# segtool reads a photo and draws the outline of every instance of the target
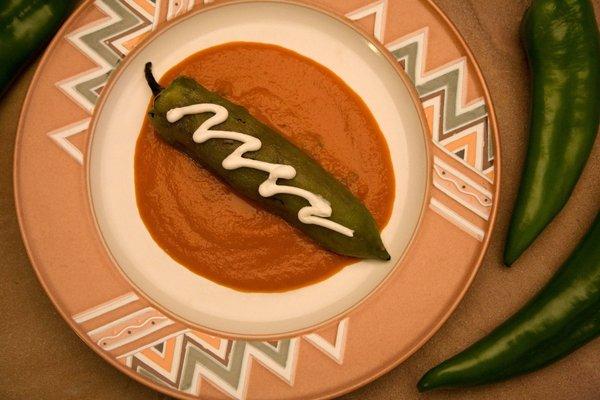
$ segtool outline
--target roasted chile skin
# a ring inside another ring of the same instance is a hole
[[[536,0],[526,12],[521,27],[521,33],[528,58],[532,77],[532,104],[528,150],[519,192],[513,213],[504,254],[505,264],[510,265],[521,255],[566,203],[578,179],[593,146],[598,129],[600,106],[600,48],[598,28],[592,7],[588,0]]]
[[[596,337],[600,334],[600,212],[589,231],[576,249],[548,283],[532,300],[505,322],[489,334],[465,350],[428,371],[418,383],[418,389],[422,392],[442,387],[471,386],[494,382],[539,369],[565,356]]]
[[[369,211],[350,191],[309,156],[273,129],[265,125],[250,115],[247,110],[208,90],[192,79],[178,76],[167,88],[161,88],[150,74],[151,65],[146,66],[146,78],[155,96],[152,109],[148,112],[148,117],[159,136],[169,144],[186,154],[203,167],[211,171],[241,195],[253,201],[282,218],[306,234],[322,246],[338,254],[361,258],[389,260],[390,256],[382,243],[377,225]],[[180,107],[200,103],[211,103],[221,105],[229,110],[229,118],[214,129],[240,132],[259,138],[262,143],[261,150],[251,153],[245,153],[247,157],[267,162],[293,165],[298,174],[293,180],[286,180],[286,184],[302,188],[321,195],[331,203],[333,213],[330,219],[354,230],[354,237],[348,237],[320,226],[300,223],[297,216],[299,210],[309,204],[306,200],[297,196],[281,194],[266,198],[259,195],[258,187],[267,177],[266,172],[245,168],[226,170],[221,165],[222,161],[241,144],[232,140],[212,139],[202,144],[194,143],[192,133],[212,115],[208,113],[187,116],[175,123],[166,121],[166,112],[175,107]]]

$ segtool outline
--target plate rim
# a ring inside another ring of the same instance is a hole
[[[418,0],[431,9],[432,14],[440,18],[442,23],[459,43],[467,60],[470,61],[477,79],[481,84],[482,96],[487,107],[490,125],[493,131],[494,161],[493,198],[489,221],[478,255],[467,276],[463,287],[451,302],[445,313],[441,315],[437,323],[401,357],[389,364],[382,364],[382,368],[359,379],[355,383],[327,393],[318,395],[315,399],[328,399],[351,392],[375,380],[393,369],[410,357],[435,335],[452,314],[463,299],[479,270],[485,257],[496,221],[501,195],[501,180],[502,168],[501,164],[502,150],[500,144],[500,135],[493,100],[490,94],[487,81],[471,49],[462,35],[447,15],[431,0]],[[52,292],[42,277],[30,243],[27,238],[23,222],[23,212],[20,200],[19,185],[19,172],[20,154],[18,150],[24,135],[23,128],[26,116],[24,111],[29,105],[43,69],[51,55],[64,37],[70,22],[80,16],[95,0],[84,0],[63,23],[47,47],[40,59],[28,88],[20,111],[13,153],[12,173],[15,207],[21,238],[37,279],[56,310],[70,328],[84,343],[109,364],[136,381],[161,393],[183,399],[198,399],[193,395],[158,384],[145,378],[119,363],[107,353],[95,346],[84,333],[73,324],[70,317],[61,306],[62,302]],[[358,26],[353,26],[373,41],[373,34]],[[324,8],[329,13],[335,12]]]

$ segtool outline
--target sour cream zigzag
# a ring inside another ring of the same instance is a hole
[[[269,163],[242,157],[247,152],[258,151],[263,144],[258,138],[238,132],[214,130],[212,128],[226,121],[229,115],[228,110],[222,106],[210,103],[203,103],[169,110],[166,115],[168,121],[172,123],[176,122],[187,115],[206,113],[213,113],[214,115],[205,121],[193,134],[193,141],[199,144],[211,139],[229,139],[243,143],[222,161],[222,167],[228,170],[233,170],[244,167],[260,170],[269,173],[268,177],[259,187],[259,194],[263,197],[269,197],[279,194],[288,194],[298,196],[307,200],[311,204],[299,210],[298,218],[302,223],[318,225],[337,232],[349,237],[353,237],[354,231],[342,225],[328,219],[332,213],[332,209],[330,203],[320,195],[311,192],[297,187],[281,185],[276,184],[278,179],[293,179],[296,175],[296,169],[289,165]]]

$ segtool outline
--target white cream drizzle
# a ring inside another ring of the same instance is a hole
[[[269,176],[259,187],[259,194],[263,197],[270,197],[277,194],[289,194],[303,197],[311,204],[299,210],[298,218],[302,223],[318,225],[352,238],[354,231],[342,225],[327,219],[333,213],[330,203],[321,196],[303,189],[291,186],[277,185],[277,179],[293,179],[296,175],[296,169],[290,165],[276,164],[250,159],[243,157],[244,153],[257,151],[261,148],[262,144],[258,138],[238,132],[213,130],[211,128],[222,123],[227,120],[229,114],[226,108],[217,104],[203,103],[169,110],[166,116],[168,121],[173,123],[190,114],[213,113],[214,115],[204,122],[193,134],[193,140],[197,143],[202,143],[210,139],[229,139],[243,143],[222,161],[222,167],[228,170],[232,170],[244,167],[268,172]]]

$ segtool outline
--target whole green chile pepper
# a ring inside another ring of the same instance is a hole
[[[508,266],[515,261],[562,208],[568,199],[588,158],[598,131],[600,111],[600,46],[598,26],[590,0],[535,0],[524,16],[522,27],[522,36],[530,66],[532,78],[532,106],[528,150],[519,192],[508,234],[504,257],[505,262]]]

